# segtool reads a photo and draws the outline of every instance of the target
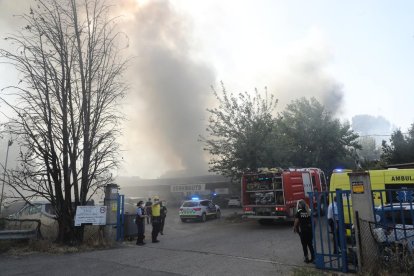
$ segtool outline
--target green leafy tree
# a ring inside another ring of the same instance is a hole
[[[308,99],[302,98],[291,102],[282,113],[278,121],[279,132],[284,134],[288,137],[286,146],[290,151],[290,155],[289,160],[292,165],[303,167],[318,167],[326,171],[330,171],[338,166],[349,166],[352,161],[352,154],[354,149],[361,149],[357,141],[358,135],[352,131],[348,123],[343,124],[330,113],[325,107],[314,98]]]
[[[389,145],[386,141],[382,141],[382,150],[381,161],[385,164],[392,164],[407,163],[414,162],[414,124],[412,124],[409,130],[407,135],[405,135],[399,130],[394,131],[391,136]]]
[[[205,150],[209,152],[211,156],[209,164],[211,171],[236,179],[246,170],[255,170],[261,167],[275,166],[275,161],[272,152],[272,136],[275,122],[272,113],[276,107],[277,101],[273,95],[267,96],[267,90],[264,99],[256,89],[253,96],[246,92],[235,95],[227,92],[222,83],[222,90],[220,95],[213,87],[213,92],[218,102],[218,107],[206,110],[210,113],[208,124],[206,137],[200,135],[200,139],[205,145]]]

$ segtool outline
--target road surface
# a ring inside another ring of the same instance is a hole
[[[303,262],[302,250],[299,238],[292,230],[292,224],[287,223],[275,225],[263,226],[254,221],[232,222],[226,219],[235,212],[240,212],[240,208],[223,210],[222,218],[209,220],[205,223],[197,222],[181,223],[176,210],[170,209],[167,218],[164,235],[159,237],[160,243],[153,244],[149,241],[151,226],[147,226],[146,233],[146,246],[136,246],[134,241],[123,242],[120,246],[114,249],[63,255],[33,254],[22,256],[0,256],[0,275],[289,275],[293,269],[300,267],[314,267]]]

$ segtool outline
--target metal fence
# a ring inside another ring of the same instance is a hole
[[[383,274],[387,272],[392,275],[399,275],[401,274],[412,275],[414,268],[414,257],[412,249],[409,244],[410,240],[402,237],[398,238],[398,232],[402,232],[405,230],[402,227],[386,225],[359,219],[359,229],[360,247],[362,268],[364,273],[369,273],[373,275]]]
[[[347,272],[355,272],[357,268],[357,263],[355,241],[352,230],[353,220],[351,209],[352,204],[349,190],[338,190],[335,192],[318,192],[310,193],[310,204],[314,210],[313,231],[314,236],[315,264],[317,268]],[[336,197],[337,209],[334,220],[328,220],[327,214],[329,203],[333,202]]]
[[[385,190],[373,190],[372,195],[374,211],[373,217],[373,221],[368,221],[360,219],[357,220],[357,226],[359,230],[359,248],[363,272],[374,274],[387,272],[392,275],[399,274],[413,275],[414,269],[414,190],[410,189],[387,189]]]

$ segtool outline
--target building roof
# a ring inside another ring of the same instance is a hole
[[[388,168],[414,168],[414,162],[410,163],[409,163],[393,164],[386,165],[383,167]]]

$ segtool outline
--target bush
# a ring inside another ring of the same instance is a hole
[[[413,253],[408,249],[407,242],[401,243],[392,243],[387,245],[383,245],[380,250],[381,260],[381,264],[379,269],[384,273],[390,273],[388,274],[382,274],[385,275],[396,275],[394,274],[403,275],[411,275],[414,270],[414,257]]]

